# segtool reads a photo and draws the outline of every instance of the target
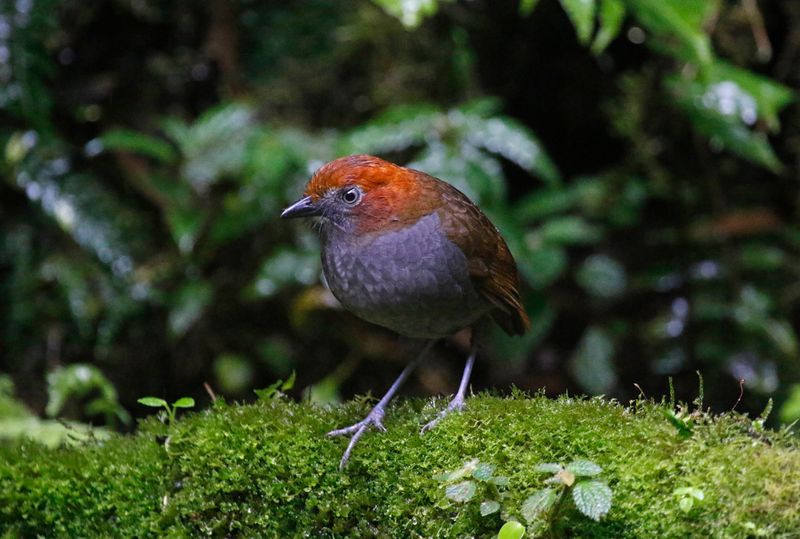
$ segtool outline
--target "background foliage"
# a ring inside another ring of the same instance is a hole
[[[696,393],[696,371],[704,372],[706,401],[718,410],[733,408],[744,384],[740,410],[761,410],[772,396],[785,422],[800,418],[800,366],[798,362],[800,119],[795,90],[800,78],[800,10],[795,2],[644,0],[372,1],[235,2],[21,0],[0,4],[0,307],[2,388],[38,412],[117,426],[146,411],[134,404],[141,395],[190,396],[207,403],[203,382],[219,393],[241,399],[296,370],[298,391],[324,403],[369,390],[382,391],[408,357],[393,335],[343,313],[321,283],[316,240],[308,227],[276,219],[282,206],[297,197],[310,173],[326,160],[354,152],[374,153],[448,179],[478,202],[502,229],[519,264],[533,330],[521,340],[494,335],[473,385],[606,394],[621,398],[665,394],[669,375],[683,399]],[[453,391],[461,365],[464,338],[442,345],[408,388],[418,394]]]

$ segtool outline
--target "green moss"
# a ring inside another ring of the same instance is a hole
[[[362,401],[331,410],[280,400],[245,406],[219,404],[206,412],[187,415],[176,423],[166,446],[156,435],[163,426],[153,421],[144,422],[138,434],[71,448],[47,449],[31,442],[0,448],[0,529],[8,536],[240,536],[292,537],[306,532],[312,537],[491,537],[503,523],[499,514],[480,517],[477,503],[457,504],[445,499],[443,485],[433,477],[474,457],[497,466],[496,474],[510,477],[503,513],[517,518],[523,499],[542,486],[543,477],[532,470],[537,463],[590,459],[601,465],[614,494],[611,512],[597,523],[568,510],[563,525],[566,536],[618,538],[663,537],[750,537],[762,532],[771,537],[794,537],[800,527],[800,447],[788,433],[755,432],[749,419],[735,414],[700,418],[691,438],[681,439],[663,415],[663,406],[639,402],[627,408],[609,401],[516,396],[505,399],[483,395],[471,399],[464,413],[451,416],[432,432],[420,437],[418,427],[436,411],[422,401],[412,399],[392,408],[385,422],[390,432],[366,434],[344,472],[336,467],[347,440],[325,438],[327,430],[360,419],[369,407]],[[689,486],[701,489],[706,497],[687,513],[680,510],[674,489]]]

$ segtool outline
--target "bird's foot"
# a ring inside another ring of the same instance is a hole
[[[350,426],[328,432],[327,436],[332,437],[346,435],[352,435],[349,443],[343,455],[339,465],[340,470],[345,467],[354,447],[358,441],[371,426],[385,433],[386,429],[383,425],[382,421],[385,412],[381,406],[376,406],[363,420]]]
[[[446,408],[440,412],[434,419],[423,426],[420,431],[421,435],[434,428],[445,417],[453,411],[461,411],[465,405],[465,401],[464,397],[460,395],[456,395],[450,402]]]

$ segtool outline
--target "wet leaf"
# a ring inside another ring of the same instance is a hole
[[[592,52],[596,55],[601,54],[614,38],[618,35],[625,17],[625,6],[622,0],[600,0],[599,13],[600,24],[599,29],[592,43],[591,48]]]
[[[579,481],[574,487],[572,491],[572,496],[576,506],[583,514],[594,520],[598,520],[608,513],[611,507],[612,497],[612,491],[605,483],[595,480]]]
[[[480,504],[480,508],[479,508],[481,516],[486,516],[497,512],[500,508],[500,503],[492,500],[493,501],[484,501]]]
[[[154,397],[142,397],[137,400],[138,403],[150,407],[160,407],[167,406],[168,403],[163,399],[158,398]]]
[[[567,464],[565,468],[576,476],[581,477],[598,475],[602,472],[602,468],[594,462],[586,460],[577,460]]]
[[[468,480],[446,487],[445,494],[448,499],[456,502],[463,503],[471,500],[475,496],[476,490],[476,482]]]
[[[552,488],[546,488],[536,492],[525,500],[521,507],[521,514],[529,524],[541,517],[542,514],[550,510],[558,499],[558,494],[556,490]]]
[[[561,0],[561,4],[569,17],[575,29],[579,41],[583,44],[587,44],[591,38],[594,26],[595,13],[596,5],[595,0]]]
[[[509,521],[504,524],[501,528],[498,533],[497,539],[522,539],[525,533],[525,527],[518,522],[514,521]]]
[[[541,473],[549,473],[554,474],[562,470],[564,468],[560,464],[556,463],[543,463],[535,466],[534,471]]]
[[[171,405],[175,408],[192,408],[195,406],[195,402],[193,398],[187,397],[181,397]]]
[[[119,150],[126,151],[152,158],[163,163],[172,163],[176,161],[177,155],[172,145],[168,142],[162,139],[148,135],[144,133],[126,129],[117,129],[106,132],[102,135],[99,140],[104,150]]]
[[[492,465],[484,463],[480,463],[477,467],[472,473],[472,477],[480,481],[488,481],[492,477],[495,467]]]

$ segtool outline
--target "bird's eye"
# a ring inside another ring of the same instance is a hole
[[[351,187],[343,191],[341,197],[344,202],[348,204],[353,205],[359,201],[361,197],[361,193],[359,189],[355,187]]]

